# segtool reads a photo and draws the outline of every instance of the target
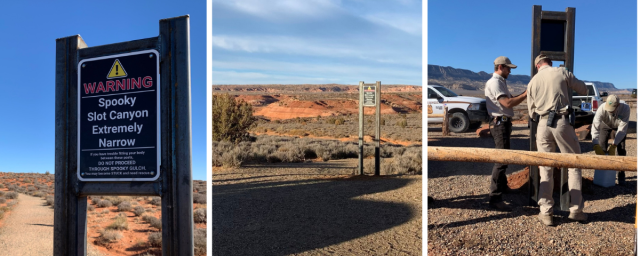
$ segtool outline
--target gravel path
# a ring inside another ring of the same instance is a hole
[[[283,164],[247,167],[235,170],[213,171],[213,233],[212,242],[214,255],[421,255],[421,232],[422,228],[421,197],[422,176],[370,177],[350,176],[356,161],[342,161],[315,163],[310,169],[308,164]]]
[[[455,162],[443,162],[429,161],[428,166],[428,194],[436,200],[428,205],[428,249],[430,255],[630,255],[633,251],[634,226],[637,196],[637,172],[627,172],[626,185],[604,188],[590,184],[594,173],[593,169],[583,169],[583,196],[585,200],[585,211],[589,216],[589,221],[585,225],[567,220],[568,213],[555,208],[554,227],[546,227],[536,218],[540,208],[527,206],[527,197],[524,190],[504,195],[505,201],[514,206],[514,211],[507,213],[494,211],[488,207],[488,196],[492,164]],[[442,138],[440,127],[429,126],[429,146],[449,146],[494,148],[492,138],[480,138],[472,132]],[[512,149],[528,150],[528,129],[526,124],[516,124],[512,137]],[[629,133],[627,139],[627,155],[636,157],[637,133]],[[580,141],[583,154],[594,154],[590,139]],[[510,165],[507,171],[508,176],[523,170],[524,166]],[[559,200],[558,194],[554,193],[556,204]]]
[[[4,225],[0,230],[0,254],[5,255],[53,255],[53,219],[54,211],[40,198],[19,194],[19,202],[16,207],[12,210],[10,216],[4,220]]]

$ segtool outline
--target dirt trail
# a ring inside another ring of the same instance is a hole
[[[0,251],[2,255],[53,255],[53,220],[54,211],[48,206],[46,206],[41,198],[19,194],[19,204],[12,210],[10,215],[4,221],[4,225],[0,229]]]

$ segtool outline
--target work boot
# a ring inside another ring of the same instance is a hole
[[[576,221],[582,222],[586,222],[587,218],[587,214],[586,214],[582,212],[571,212],[568,217],[570,219]]]
[[[538,219],[544,224],[548,226],[553,226],[553,217],[552,215],[548,215],[541,213],[538,215]]]
[[[501,211],[509,212],[513,210],[512,209],[509,205],[506,204],[502,201],[493,201],[495,202],[490,202],[489,205],[492,208]]]

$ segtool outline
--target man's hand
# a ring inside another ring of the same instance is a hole
[[[605,155],[605,153],[599,144],[597,144],[593,146],[593,148],[596,154],[599,155]]]
[[[616,151],[616,147],[618,147],[614,144],[613,144],[609,146],[608,150],[608,154],[612,156],[615,155]]]

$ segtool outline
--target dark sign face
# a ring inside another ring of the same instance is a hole
[[[546,20],[542,20],[541,25],[541,32],[540,36],[541,44],[541,51],[556,51],[561,52],[565,51],[565,42],[566,24],[564,21]]]
[[[155,49],[82,60],[78,66],[78,178],[83,181],[153,181],[159,177],[160,149],[159,62],[159,53]]]
[[[364,88],[364,99],[363,106],[376,106],[376,86],[369,86],[365,85]]]

